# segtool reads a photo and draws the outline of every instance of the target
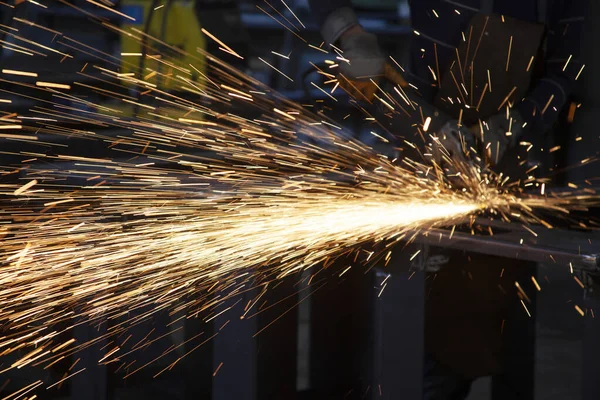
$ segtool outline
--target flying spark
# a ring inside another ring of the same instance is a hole
[[[532,235],[537,235],[529,225],[545,223],[535,211],[565,212],[572,203],[579,207],[598,198],[590,193],[551,194],[531,195],[480,165],[455,160],[442,148],[443,159],[452,173],[433,160],[404,157],[389,157],[362,143],[324,113],[294,103],[203,50],[189,56],[193,64],[180,65],[169,55],[182,51],[144,34],[148,47],[167,47],[165,54],[145,56],[171,70],[134,67],[124,74],[113,57],[69,39],[69,62],[75,62],[74,54],[85,54],[87,62],[76,70],[94,70],[92,77],[102,88],[75,81],[56,83],[43,70],[30,72],[3,69],[5,75],[41,78],[34,85],[12,80],[2,94],[39,102],[25,112],[4,113],[0,129],[8,132],[0,152],[15,161],[0,166],[0,239],[0,317],[6,332],[0,340],[3,355],[19,354],[3,372],[33,364],[48,367],[73,354],[95,344],[99,337],[82,344],[60,335],[78,324],[111,324],[109,335],[118,335],[166,310],[181,319],[205,314],[205,322],[236,309],[222,304],[252,288],[261,287],[261,293],[244,311],[244,318],[273,281],[318,270],[337,258],[352,256],[353,262],[340,275],[391,257],[392,247],[434,227],[473,225],[476,215],[489,214],[505,220],[517,218]],[[119,362],[126,372],[134,364],[127,355],[157,339],[149,334],[129,351],[122,344],[106,347],[101,363]],[[403,89],[378,97],[388,112],[398,113],[402,102],[417,110]],[[50,47],[28,41],[40,51],[30,56],[40,59],[63,48],[65,41]],[[204,28],[201,32],[220,45],[224,53],[244,58]],[[109,6],[89,0],[90,4],[132,20]],[[167,91],[160,82],[169,79],[177,83],[178,91]],[[82,372],[82,368],[45,387],[51,388]],[[120,63],[129,63],[130,55],[145,58],[142,53],[122,53]],[[38,380],[21,390],[31,391],[44,385]],[[143,32],[133,28],[123,34],[139,37]],[[331,100],[339,101],[315,83],[310,82]],[[391,141],[371,131],[383,144]],[[426,133],[432,117],[424,116]],[[410,149],[420,149],[419,145],[406,141]],[[319,71],[332,80],[337,76]]]

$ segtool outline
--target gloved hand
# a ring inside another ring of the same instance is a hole
[[[339,71],[350,79],[363,79],[368,77],[375,78],[383,75],[384,66],[386,62],[385,57],[378,44],[377,37],[373,34],[366,32],[359,24],[345,31],[340,38],[339,43],[343,58],[349,61],[340,61]]]
[[[340,47],[343,52],[342,55],[347,61],[342,60],[339,64],[339,70],[340,74],[338,77],[342,90],[343,89],[358,100],[365,100],[371,103],[378,88],[373,82],[379,83],[383,79],[406,88],[407,83],[396,69],[387,62],[385,57],[378,44],[376,36],[365,31],[359,26],[355,26],[344,33],[340,38]]]
[[[519,112],[515,109],[511,109],[492,116],[475,128],[476,135],[482,143],[484,147],[483,153],[492,165],[498,164],[502,159],[507,150],[516,143],[518,139],[523,133],[523,119]]]
[[[444,124],[434,137],[433,146],[432,145],[433,157],[437,164],[441,166],[444,162],[445,157],[452,161],[466,161],[465,151],[468,151],[469,147],[474,146],[475,139],[473,133],[466,127],[458,124],[458,121],[454,120],[450,120]]]
[[[379,84],[382,78],[406,88],[408,84],[392,65],[388,64],[385,56],[378,44],[376,36],[365,31],[359,24],[356,16],[351,8],[343,7],[331,13],[323,25],[321,32],[326,41],[339,47],[342,52],[341,56],[345,59],[339,61],[339,78],[340,87],[358,100],[372,102],[377,88],[371,79]]]

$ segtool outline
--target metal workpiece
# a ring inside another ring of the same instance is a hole
[[[493,235],[472,234],[458,231],[453,231],[446,229],[434,229],[416,236],[414,241],[424,244],[483,254],[542,263],[554,264],[584,271],[591,274],[600,275],[600,235],[596,232],[580,232],[561,229],[549,229],[541,227],[534,227],[531,233],[518,224],[492,224],[497,227],[501,227],[500,231],[495,230]]]

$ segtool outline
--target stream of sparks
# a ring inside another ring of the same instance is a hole
[[[49,32],[52,48],[27,40],[16,28],[5,33],[34,59],[59,54],[61,62],[76,63],[76,54],[94,55],[96,63],[78,65],[80,81],[48,83],[43,71],[3,69],[0,94],[38,102],[26,112],[2,112],[0,123],[1,155],[14,160],[0,167],[0,286],[1,355],[17,357],[2,372],[31,365],[51,365],[110,336],[125,335],[129,329],[165,311],[179,319],[204,314],[207,321],[224,312],[223,303],[252,288],[263,288],[287,276],[317,270],[332,259],[347,257],[362,268],[395,245],[433,227],[456,225],[486,210],[506,220],[517,213],[524,223],[543,222],[535,213],[535,208],[564,212],[569,204],[595,199],[593,190],[562,198],[523,198],[518,190],[511,190],[506,177],[489,175],[476,167],[458,164],[452,181],[436,163],[405,157],[395,157],[359,142],[328,116],[325,103],[300,106],[204,51],[186,55],[192,63],[177,63],[182,51],[132,27],[126,34],[147,45],[146,52],[126,54],[158,62],[156,47],[161,49],[162,67],[139,67],[123,58],[121,66],[111,57],[61,33]],[[125,356],[159,339],[149,335],[128,351],[123,344],[106,348],[102,363],[118,362],[128,372],[131,366]],[[64,337],[66,331],[81,324],[110,325],[107,333],[82,344]],[[389,144],[390,132],[364,109],[357,107],[372,124],[374,136]],[[407,101],[397,89],[397,95],[384,93],[388,109],[399,115]],[[320,70],[335,86],[327,96],[332,98],[337,85],[334,74]],[[229,56],[242,57],[212,34]],[[119,27],[97,18],[105,28],[123,33]],[[178,91],[162,88],[169,81]],[[29,21],[15,18],[18,27]],[[100,93],[109,99],[100,100],[93,97]],[[124,65],[133,72],[120,73]],[[524,185],[537,184],[532,177]]]

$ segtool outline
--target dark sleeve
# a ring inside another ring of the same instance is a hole
[[[319,27],[321,27],[329,14],[337,9],[344,7],[352,7],[351,0],[308,0],[311,12],[314,16]]]
[[[581,41],[583,34],[583,27],[588,9],[588,0],[567,0],[556,2],[562,4],[553,17],[548,30],[545,68],[545,72],[541,79],[533,83],[532,87],[525,99],[517,106],[528,126],[533,132],[545,132],[555,123],[560,112],[567,102],[574,88],[576,79],[584,67],[580,60],[581,52]]]

